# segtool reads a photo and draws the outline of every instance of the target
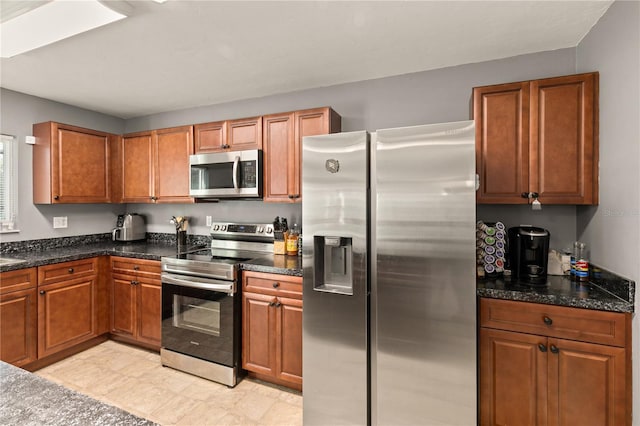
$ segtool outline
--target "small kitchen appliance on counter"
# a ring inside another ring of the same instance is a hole
[[[509,249],[509,255],[512,277],[536,284],[544,284],[547,280],[547,270],[549,246],[550,234],[548,230],[542,228],[530,226],[513,227],[508,229]]]
[[[112,241],[129,241],[144,240],[146,237],[146,227],[144,217],[136,213],[131,213],[129,214],[124,214],[118,215],[116,227],[112,231]]]

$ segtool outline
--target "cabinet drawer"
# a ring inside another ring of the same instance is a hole
[[[480,325],[483,327],[534,334],[623,347],[626,345],[627,335],[630,331],[630,316],[623,313],[609,312],[514,301],[480,298]]]
[[[244,271],[242,279],[243,283],[243,291],[277,296],[288,297],[298,299],[302,298],[302,277],[297,277],[275,274],[252,272]]]
[[[28,268],[19,270],[4,272],[0,274],[0,294],[4,294],[15,291],[28,289],[37,286],[37,277],[36,268]]]
[[[60,281],[96,274],[98,273],[97,262],[97,258],[92,258],[75,261],[66,262],[38,267],[38,285],[44,285]]]
[[[159,276],[161,272],[161,265],[159,261],[116,257],[111,257],[111,268],[114,273],[120,273],[142,275],[155,275]]]

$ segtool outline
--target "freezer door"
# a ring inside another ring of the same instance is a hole
[[[367,270],[368,134],[364,131],[303,138],[302,148],[303,244],[303,420],[305,425],[365,425],[368,421],[368,397],[367,318],[368,295]]]
[[[475,264],[475,142],[473,121],[376,131],[373,178],[375,214],[375,273],[371,282],[372,329],[372,425],[476,425],[476,319]]]

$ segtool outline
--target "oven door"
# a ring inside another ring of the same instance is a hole
[[[247,150],[216,153],[190,155],[190,196],[197,198],[229,198],[262,197],[262,150]]]
[[[231,367],[239,367],[239,335],[240,331],[239,298],[235,296],[235,282],[163,273],[162,278],[162,347],[177,352]]]

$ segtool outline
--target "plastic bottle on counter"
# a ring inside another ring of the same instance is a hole
[[[288,233],[285,246],[286,246],[286,254],[292,256],[298,256],[298,242],[300,231],[298,225],[295,223]]]
[[[570,262],[570,278],[573,282],[577,280],[576,271],[576,257],[578,254],[578,245],[581,244],[577,241],[576,240],[573,244],[573,248],[571,253]]]
[[[586,244],[579,242],[577,248],[575,259],[575,272],[576,280],[581,282],[585,282],[589,280],[589,263],[586,251]]]

